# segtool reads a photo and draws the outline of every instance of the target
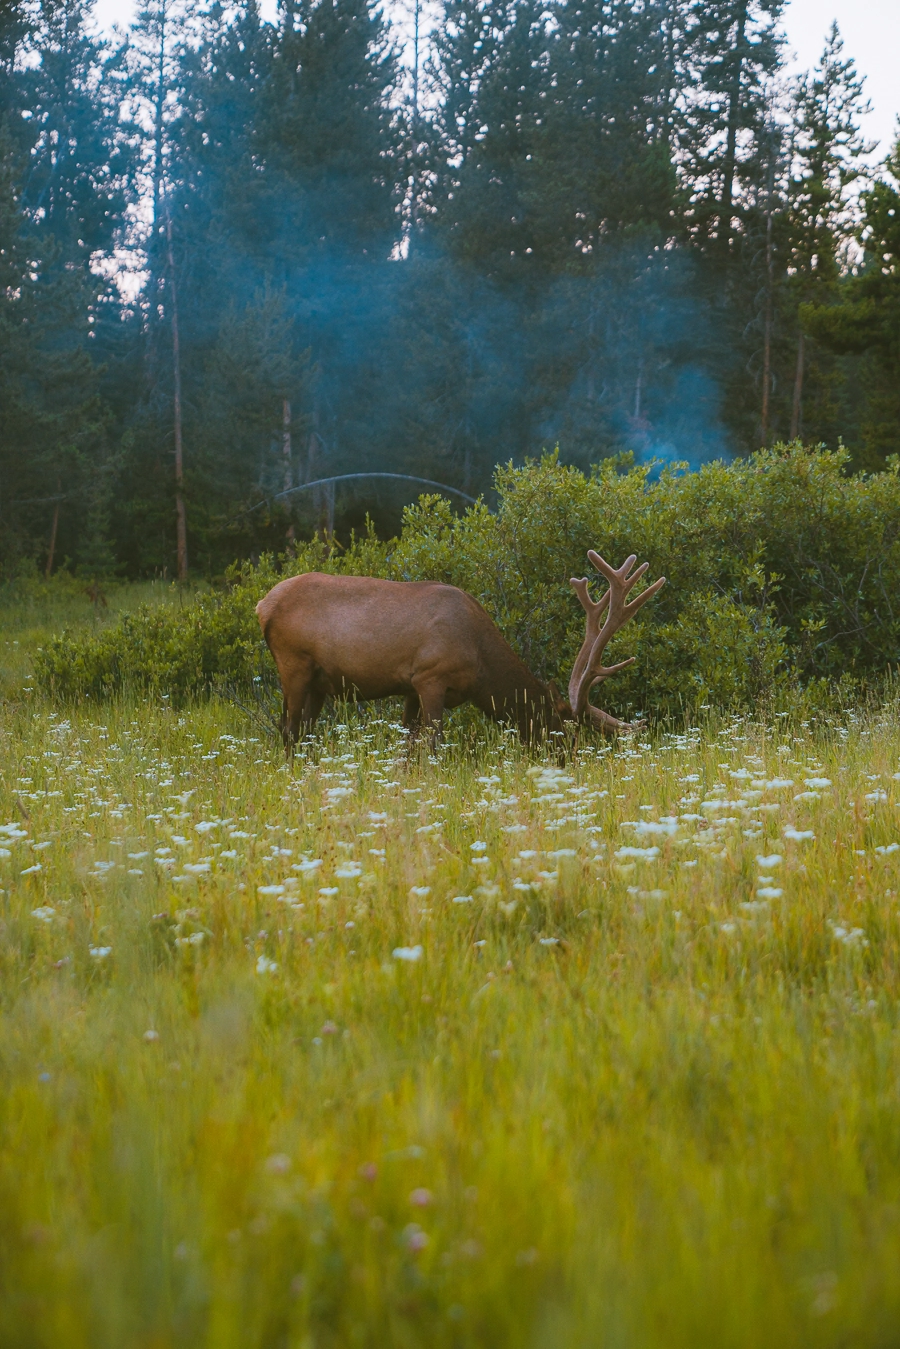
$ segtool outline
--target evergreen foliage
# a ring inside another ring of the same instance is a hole
[[[489,489],[494,465],[558,446],[564,460],[584,470],[626,450],[643,462],[689,458],[693,468],[795,437],[848,451],[850,465],[880,470],[900,448],[896,273],[897,152],[867,178],[863,87],[834,27],[818,67],[783,92],[782,0],[562,0],[549,11],[528,0],[446,0],[410,92],[395,33],[371,0],[285,0],[269,23],[254,0],[189,6],[182,0],[145,0],[128,35],[97,37],[88,0],[5,5],[0,16],[0,355],[0,566],[134,575],[175,572],[177,494],[185,504],[192,570],[220,575],[231,562],[312,534],[347,533],[372,513],[382,534],[398,528],[405,493],[362,481],[337,491],[307,483],[376,469],[429,477],[473,495]]]

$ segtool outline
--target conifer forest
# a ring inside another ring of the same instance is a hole
[[[900,448],[900,146],[872,148],[860,131],[866,92],[835,26],[814,69],[788,77],[781,0],[451,0],[439,10],[398,15],[364,0],[283,0],[273,22],[250,0],[230,4],[148,0],[129,29],[101,33],[85,0],[4,0],[0,12],[0,566],[5,577],[64,569],[89,577],[216,576],[236,558],[251,558],[318,531],[346,538],[370,516],[383,534],[421,487],[374,473],[439,482],[458,505],[489,491],[495,464],[526,461],[558,446],[562,462],[584,469],[612,456],[700,465],[791,440],[848,451],[850,468],[879,471]]]

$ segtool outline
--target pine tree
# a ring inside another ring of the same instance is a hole
[[[107,415],[100,400],[98,372],[90,353],[107,286],[93,276],[89,266],[93,251],[107,245],[118,225],[122,199],[117,189],[104,193],[116,139],[96,68],[101,55],[84,33],[85,13],[77,3],[33,9],[31,25],[5,23],[4,86],[7,97],[0,133],[0,256],[5,274],[0,292],[0,458],[7,551],[37,557],[47,548],[45,569],[50,571],[58,548],[77,558],[86,543],[85,505],[93,480],[108,458]]]
[[[691,204],[686,218],[697,242],[716,241],[720,251],[731,249],[754,185],[758,185],[765,173],[765,157],[759,152],[765,147],[771,81],[781,65],[783,36],[778,25],[785,0],[693,0],[690,47],[686,55],[686,75],[693,87],[680,144],[681,171],[690,187]]]
[[[842,256],[855,224],[847,192],[863,171],[862,158],[872,150],[860,133],[860,120],[869,108],[853,61],[842,57],[843,44],[836,23],[831,28],[822,57],[813,73],[800,79],[793,102],[795,169],[791,180],[788,230],[789,303],[795,314],[802,304],[824,304],[833,295],[841,273]],[[819,403],[828,398],[834,408],[830,415],[803,418],[804,379],[808,364],[807,341],[802,326],[797,323],[789,434],[794,439],[805,427],[815,439],[835,440],[834,371],[813,367],[814,387]]]
[[[33,62],[27,73],[27,92],[36,134],[22,188],[23,206],[39,224],[40,233],[52,236],[65,262],[87,266],[92,256],[109,251],[122,226],[126,203],[126,178],[130,169],[128,147],[118,125],[116,70],[121,53],[88,33],[89,7],[84,0],[42,0],[31,48]]]
[[[261,108],[260,147],[268,173],[283,197],[283,218],[290,224],[279,240],[280,247],[337,254],[346,259],[378,261],[387,257],[398,235],[396,164],[399,154],[400,134],[390,101],[398,78],[397,61],[384,20],[369,0],[305,0],[301,5],[286,4],[282,10],[280,31],[273,50],[272,73]]]
[[[147,0],[134,21],[131,37],[128,90],[132,111],[132,132],[138,144],[143,173],[150,185],[151,221],[145,248],[149,278],[146,295],[146,374],[145,413],[151,438],[164,436],[166,423],[171,427],[174,464],[175,563],[179,580],[186,580],[188,567],[187,516],[184,488],[184,466],[181,349],[174,221],[183,202],[185,187],[180,154],[180,128],[184,107],[183,77],[189,37],[188,17],[183,0]]]
[[[865,252],[862,266],[842,278],[828,303],[814,302],[801,305],[799,317],[804,329],[830,351],[855,358],[854,373],[864,396],[857,461],[868,469],[881,467],[888,456],[900,454],[900,136],[885,162],[883,175],[862,196],[863,219],[857,236]]]
[[[666,39],[673,37],[672,25],[665,31],[665,6],[631,0],[569,0],[558,8],[549,48],[550,82],[539,153],[541,174],[540,195],[546,206],[548,242],[555,224],[557,264],[570,269],[590,260],[617,235],[647,230],[662,238],[672,231],[676,186],[671,151],[671,113],[677,76],[666,64]]]

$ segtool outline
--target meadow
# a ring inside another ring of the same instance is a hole
[[[892,1346],[900,1319],[900,715],[893,705],[821,719],[724,717],[533,754],[482,722],[459,720],[437,752],[409,751],[396,707],[337,708],[288,766],[277,743],[228,703],[211,699],[172,709],[161,696],[56,706],[24,677],[28,645],[41,641],[37,621],[26,639],[8,636],[0,741],[0,1344],[31,1349],[441,1347]]]

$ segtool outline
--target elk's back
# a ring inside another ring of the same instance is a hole
[[[352,686],[363,698],[375,698],[408,691],[433,674],[461,697],[470,696],[482,676],[486,645],[503,640],[480,605],[462,590],[437,582],[394,582],[378,578],[333,576],[319,573],[309,573],[280,582],[256,606],[260,625],[284,680],[288,667],[299,661],[309,662],[324,675],[334,690]]]

